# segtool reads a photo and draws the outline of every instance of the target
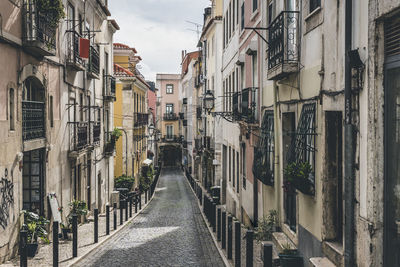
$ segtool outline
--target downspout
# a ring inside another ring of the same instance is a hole
[[[275,80],[273,81],[273,85],[274,117],[274,147],[275,145],[274,154],[274,177],[275,197],[276,210],[281,212],[281,189],[282,183],[281,185],[280,168],[280,160],[279,162],[280,149],[279,138],[280,138],[279,134],[278,129],[279,124],[278,123],[279,113],[277,105],[277,94],[276,90],[278,90],[277,81]],[[280,215],[282,223],[284,220],[284,218],[282,214],[281,217]]]
[[[355,198],[354,187],[354,151],[355,153],[354,144],[354,131],[352,123],[352,103],[351,80],[351,64],[349,54],[351,50],[352,46],[352,0],[346,0],[345,5],[345,115],[344,138],[344,178],[345,216],[345,227],[344,232],[345,236],[344,249],[344,267],[353,267],[354,265],[354,220],[354,202]]]

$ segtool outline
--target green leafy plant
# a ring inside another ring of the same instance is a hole
[[[43,217],[33,212],[29,212],[25,210],[21,211],[24,215],[24,226],[27,230],[28,231],[27,235],[27,239],[28,243],[37,243],[38,239],[39,238],[46,243],[49,243],[48,234],[46,227],[49,223],[49,221]]]
[[[112,138],[115,138],[113,139],[118,140],[122,135],[123,134],[121,129],[117,128],[114,128],[114,129],[111,134]]]
[[[146,166],[148,165],[144,165],[143,167],[142,165],[141,174],[139,180],[139,188],[141,192],[145,191],[149,189],[152,182],[153,182],[154,172],[152,165]]]
[[[34,0],[35,3],[40,13],[48,17],[50,21],[50,25],[53,27],[57,27],[60,20],[65,17],[64,6],[62,0]]]
[[[117,188],[126,188],[129,190],[131,190],[134,184],[135,180],[135,178],[131,176],[128,176],[124,174],[125,175],[118,176],[120,177],[115,178],[114,183],[114,187]]]
[[[86,202],[78,200],[74,200],[69,203],[70,209],[70,213],[80,215],[87,215],[88,211]]]
[[[255,236],[256,240],[260,242],[260,241],[271,240],[272,238],[272,233],[276,231],[278,226],[279,226],[279,221],[278,214],[276,210],[270,210],[268,215],[263,217],[260,221],[259,219],[258,227],[256,229]]]
[[[313,174],[311,165],[307,162],[295,162],[288,164],[284,171],[284,176],[286,181],[285,186],[293,186],[300,191],[305,194],[310,195],[314,195],[315,191],[313,179],[311,178]]]

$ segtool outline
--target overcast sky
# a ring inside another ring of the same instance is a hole
[[[120,42],[136,48],[142,59],[140,70],[146,79],[155,81],[155,73],[180,73],[181,53],[182,50],[192,51],[197,49],[197,33],[188,29],[196,30],[196,26],[185,21],[190,21],[202,24],[204,8],[210,5],[210,0],[112,0],[108,1],[110,10],[113,18],[115,18],[121,29],[117,31],[114,37],[114,42]]]

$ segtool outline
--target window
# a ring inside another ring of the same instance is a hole
[[[54,127],[54,120],[53,105],[53,96],[50,96],[49,103],[49,113],[50,127]]]
[[[228,30],[229,34],[229,38],[231,37],[232,27],[232,7],[230,2],[228,12],[228,17],[229,21],[228,23],[229,25]]]
[[[228,158],[229,156],[228,160],[229,164],[228,170],[229,172],[229,182],[231,182],[232,178],[232,159],[231,154],[232,156],[231,151],[231,147],[229,147],[229,154]]]
[[[81,14],[80,13],[78,17],[79,19],[78,25],[79,29],[78,28],[79,32],[79,33],[82,37],[83,35],[83,19]]]
[[[169,103],[170,104],[166,104],[166,113],[169,113],[167,114],[172,113],[174,112],[174,105]]]
[[[232,17],[233,17],[232,21],[233,27],[233,32],[235,29],[235,17],[236,11],[235,0],[232,1],[233,6]]]
[[[240,166],[239,157],[239,152],[236,152],[236,162],[237,160],[236,167],[237,165],[236,172],[237,186],[236,190],[237,188],[237,193],[239,193],[240,181],[239,183],[240,178],[239,171]]]
[[[246,165],[246,147],[245,143],[243,143],[241,148],[242,156],[242,174],[243,184],[243,188],[246,189],[246,174],[247,170]]]
[[[9,114],[10,126],[10,130],[15,130],[15,102],[14,89],[12,88],[10,88],[9,93]]]
[[[74,23],[75,15],[75,11],[74,6],[70,3],[68,3],[67,13],[67,17],[68,29],[72,29],[75,30]]]
[[[223,48],[225,48],[226,44],[226,18],[224,18],[223,23]]]
[[[253,4],[252,7],[253,7],[252,11],[255,12],[258,8],[258,0],[253,0]]]
[[[316,9],[321,6],[321,0],[310,0],[310,13],[314,11]]]
[[[239,24],[239,0],[237,0],[236,3],[236,24]]]
[[[271,1],[268,6],[268,25],[270,25],[271,24],[274,17],[273,11],[274,13],[273,5],[273,1]]]
[[[245,9],[244,2],[241,7],[241,30],[244,30],[245,24]]]
[[[232,154],[232,158],[233,156],[232,160],[233,164],[232,165],[232,177],[233,187],[235,187],[235,179],[236,181],[235,173],[236,175],[235,168],[235,152],[233,149]]]
[[[79,101],[80,109],[79,116],[80,122],[83,122],[84,108],[83,98],[83,94],[81,92],[80,97],[80,103]]]
[[[167,84],[166,87],[166,93],[169,94],[173,94],[173,85],[171,84]]]
[[[172,138],[174,133],[173,129],[173,125],[166,125],[167,138],[170,139]]]

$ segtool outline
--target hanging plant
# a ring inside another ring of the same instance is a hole
[[[60,20],[64,18],[65,17],[64,6],[62,2],[62,0],[33,0],[36,5],[37,9],[40,13],[48,18],[51,26],[53,27],[57,27]]]
[[[315,189],[313,179],[313,174],[311,165],[307,162],[294,162],[287,165],[287,166],[284,170],[284,176],[286,180],[284,187],[286,190],[290,190],[291,185],[292,186],[297,189],[304,194],[311,195],[315,195]]]

